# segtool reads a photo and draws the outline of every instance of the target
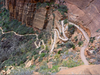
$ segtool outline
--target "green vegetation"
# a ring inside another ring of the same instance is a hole
[[[58,10],[65,18],[65,12],[66,14],[68,10],[66,6],[64,5],[58,5]]]
[[[64,21],[64,24],[68,23],[68,20],[66,18]]]
[[[58,54],[62,53],[60,52],[62,51],[58,51]]]
[[[66,48],[73,48],[74,50],[75,46],[72,42],[68,42],[65,44]]]
[[[64,67],[68,67],[69,68],[78,66],[83,64],[82,61],[78,60],[74,60],[71,58],[70,57],[67,61],[63,61],[62,63]]]
[[[46,54],[45,53],[41,53],[40,57],[44,57]]]
[[[32,75],[34,70],[33,68],[31,69],[32,68],[28,68],[16,67],[16,69],[12,70],[11,71],[10,75]]]
[[[95,37],[90,37],[90,41],[92,44],[95,39]]]
[[[70,34],[74,34],[75,30],[76,29],[74,25],[68,25],[68,32],[69,30]]]
[[[83,41],[81,41],[77,43],[79,44],[77,45],[81,46],[83,43]]]
[[[4,69],[7,70],[3,67],[13,66],[17,68],[13,70],[12,70],[10,75],[31,75],[33,72],[33,70],[39,72],[44,75],[48,75],[50,72],[55,73],[59,71],[59,69],[57,69],[61,66],[68,67],[70,67],[68,68],[78,66],[82,64],[84,64],[79,60],[74,60],[76,59],[72,58],[75,57],[75,53],[73,52],[68,51],[69,48],[75,48],[75,44],[73,42],[69,41],[65,44],[60,44],[59,43],[58,48],[61,48],[62,46],[62,50],[60,52],[59,50],[57,54],[51,54],[51,57],[49,61],[49,56],[48,51],[49,53],[49,48],[50,48],[47,43],[49,42],[49,46],[51,43],[51,39],[50,41],[51,35],[54,40],[54,33],[52,36],[51,33],[47,32],[44,30],[40,31],[42,32],[35,31],[30,27],[26,27],[26,25],[21,25],[21,22],[16,21],[18,20],[13,20],[9,21],[9,11],[3,8],[2,13],[0,13],[0,26],[4,31],[5,32],[9,32],[10,33],[2,34],[0,29],[0,69]],[[57,10],[61,12],[61,14],[65,17],[66,14],[68,9],[67,8],[66,6],[62,5],[57,5]],[[40,41],[40,40],[44,40],[44,42],[46,45],[46,47],[45,48],[41,41],[41,43],[41,47],[37,48],[35,47],[34,42]],[[23,68],[25,67],[25,63],[27,60],[31,60],[35,63],[33,65],[28,68]],[[68,25],[68,32],[69,30],[70,34],[74,34],[75,30],[75,27],[72,25]],[[42,3],[37,3],[37,9],[42,6],[44,7],[49,6],[54,3],[46,3],[40,4]],[[8,31],[13,31],[17,33],[26,36],[20,36],[16,35],[12,32],[10,32]],[[27,34],[34,34],[34,33],[38,34],[38,40],[36,41],[36,35],[24,35]],[[52,68],[48,68],[48,67],[47,63],[51,62],[52,62]],[[70,58],[66,61],[63,61],[63,55],[67,56],[66,57],[66,58]],[[64,24],[68,23],[67,19],[65,19],[64,22]],[[39,67],[35,66],[36,63],[36,66],[38,62],[39,63]],[[79,46],[82,45],[82,42],[79,42]],[[42,49],[43,51],[40,55],[39,53]],[[54,18],[53,20],[53,27],[54,25]],[[76,42],[77,41],[77,37],[75,37]],[[55,18],[55,16],[53,13],[53,17]],[[71,55],[74,57],[71,57],[69,56]],[[54,57],[54,59],[51,58]],[[35,58],[34,59],[34,60],[31,59]],[[41,64],[42,62],[42,66]]]
[[[78,39],[76,35],[74,38],[77,43]]]
[[[2,33],[1,28],[0,30],[0,36]]]
[[[28,27],[25,25],[21,25],[21,22],[16,21],[18,20],[13,20],[9,21],[9,11],[5,9],[2,9],[2,12],[0,14],[0,18],[1,16],[0,21],[0,27],[2,27],[5,33],[6,32],[11,31],[15,31],[16,33],[24,35],[27,34],[34,34],[35,33],[33,29],[34,28]]]
[[[19,38],[19,37],[14,35],[14,33],[6,33],[8,34],[4,34],[0,36],[0,42],[2,39],[3,38],[7,39],[3,41],[5,42],[1,43],[0,44],[0,55],[1,59],[0,57],[0,63],[3,63],[1,64],[0,64],[0,68],[4,68],[2,67],[7,66],[13,65],[16,66],[14,65],[19,66],[22,64],[24,64],[24,63],[27,59],[27,55],[31,61],[31,58],[32,60],[33,55],[37,55],[39,53],[39,49],[35,49],[34,45],[33,47],[34,42],[33,41],[35,40],[31,39],[36,36],[30,35],[31,36],[26,35],[28,36],[23,36]]]
[[[56,54],[54,57],[54,59],[59,59],[60,55],[61,54]]]
[[[39,9],[41,7],[51,6],[54,2],[50,3],[43,2],[43,3],[38,2],[36,5],[36,8]]]

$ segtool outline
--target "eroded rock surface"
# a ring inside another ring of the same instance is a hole
[[[81,74],[88,75],[86,74],[90,75],[94,75],[93,74],[99,75],[100,73],[99,68],[100,70],[100,65],[91,65],[85,66],[87,65],[83,65],[81,66],[68,69],[62,70],[55,75],[69,74]]]
[[[80,23],[85,27],[86,27],[90,30],[91,34],[91,36],[95,36],[100,34],[99,32],[95,32],[99,29],[100,29],[100,12],[99,14],[100,10],[100,7],[99,9],[100,5],[99,6],[100,2],[99,0],[65,0],[65,3],[63,4],[67,5],[68,9],[69,9],[68,12],[69,20],[76,21]]]

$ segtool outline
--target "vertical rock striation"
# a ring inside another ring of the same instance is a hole
[[[35,27],[39,29],[43,29],[43,28],[45,24],[45,22],[47,11],[46,7],[41,7],[38,9],[36,9],[37,2],[44,3],[45,2],[49,2],[52,0],[6,0],[5,2],[5,6],[7,10],[8,9],[10,13],[10,19],[17,19],[17,20],[22,22],[22,24],[26,24],[26,25],[31,27]]]

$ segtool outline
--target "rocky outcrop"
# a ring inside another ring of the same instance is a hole
[[[99,6],[100,2],[99,0],[65,0],[65,3],[63,4],[67,5],[68,9],[69,9],[68,12],[69,20],[78,22],[82,24],[82,25],[90,30],[91,34],[92,37],[100,34],[100,33],[96,31],[99,29],[100,29],[100,19],[99,21],[100,17],[100,7],[99,9],[100,5]],[[89,32],[88,30],[87,32]]]
[[[92,36],[93,37],[100,34],[99,31],[100,33],[99,28],[100,30],[100,24],[99,20],[100,18],[100,7],[99,9],[100,4],[99,6],[100,1],[98,0],[56,0],[55,4],[56,3],[62,5],[66,5],[68,8],[68,17],[69,21],[71,21],[77,23],[87,32],[90,37]],[[41,11],[42,9],[40,9],[36,10],[37,1],[38,2],[49,2],[54,0],[37,0],[39,1],[35,0],[6,0],[5,5],[5,6],[8,10],[9,8],[10,14],[11,19],[14,18],[19,20],[20,22],[21,20],[23,25],[24,23],[29,26],[39,28],[39,29],[43,29],[44,27],[47,28],[43,25],[45,25],[45,23],[47,23],[44,18],[46,15],[47,11],[48,10],[44,8],[43,7],[43,11]],[[39,22],[39,23],[37,22],[38,20]],[[43,12],[44,10],[44,14]]]
[[[22,24],[26,24],[26,25],[31,27],[35,27],[39,29],[42,29],[46,26],[43,26],[47,24],[45,24],[46,22],[46,18],[47,10],[46,6],[44,7],[37,7],[44,2],[49,2],[53,0],[6,0],[5,5],[6,9],[8,9],[10,13],[10,19],[16,19],[22,22]],[[40,2],[40,4],[37,3]]]
[[[89,66],[85,65],[82,65],[82,66],[71,68],[63,70],[62,70],[55,75],[59,75],[70,74],[78,74],[91,75],[96,74],[94,75],[99,75],[100,73],[99,68],[100,70],[100,65],[87,65]]]
[[[40,8],[36,11],[36,12],[33,22],[33,27],[40,28],[38,29],[43,29],[44,24],[46,15],[47,10],[45,10],[47,9],[42,7]]]
[[[100,17],[100,7],[99,9],[100,5],[99,6],[100,2],[99,0],[56,0],[56,4],[63,4],[67,6],[68,8],[68,19],[71,21],[80,23],[80,24],[86,28],[85,31],[87,31],[88,34],[93,37],[99,35],[100,33],[99,28],[100,30],[100,19],[99,21]]]

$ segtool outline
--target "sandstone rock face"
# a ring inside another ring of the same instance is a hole
[[[36,4],[37,6],[37,2],[43,3],[44,2],[49,2],[52,0],[6,0],[5,5],[6,9],[9,9],[10,15],[10,19],[14,19],[13,18],[18,20],[22,22],[22,24],[26,24],[26,25],[31,27],[35,27],[39,29],[43,29],[43,28],[45,24],[47,11],[46,7],[42,8],[44,7],[39,7],[39,8],[38,10]]]
[[[63,3],[67,6],[69,10],[68,11],[69,20],[78,22],[82,24],[82,25],[90,30],[91,34],[92,38],[93,37],[100,34],[99,32],[95,32],[99,29],[100,29],[100,8],[98,7],[100,7],[99,3],[100,5],[100,0],[65,0],[65,3]]]
[[[100,65],[83,65],[81,66],[72,68],[64,70],[62,70],[55,75],[62,75],[66,74],[64,75],[69,74],[78,74],[91,75],[96,74],[94,75],[99,75],[100,73],[99,69],[100,71]]]
[[[45,10],[47,9],[42,7],[40,8],[36,11],[36,12],[33,22],[33,27],[40,28],[38,29],[43,29],[44,24],[46,15],[47,10]]]

